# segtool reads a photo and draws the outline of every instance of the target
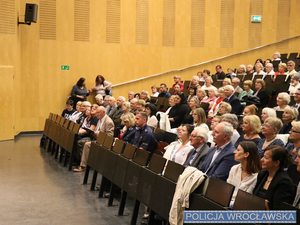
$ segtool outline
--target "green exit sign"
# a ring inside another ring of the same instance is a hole
[[[262,16],[260,15],[251,15],[251,22],[254,23],[261,23],[262,19]]]
[[[61,69],[62,71],[66,70],[70,70],[70,66],[68,65],[61,65]]]

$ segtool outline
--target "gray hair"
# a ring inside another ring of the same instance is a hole
[[[204,138],[205,142],[207,142],[208,138],[208,133],[206,129],[199,127],[195,127],[193,131],[197,134],[196,135],[201,137]]]
[[[270,125],[275,131],[275,133],[278,133],[280,129],[281,129],[283,125],[282,121],[278,118],[274,117],[271,117],[267,118],[264,122],[265,125],[266,123]]]
[[[282,93],[279,93],[277,97],[281,97],[287,104],[289,104],[291,99],[290,100],[290,95],[289,94],[285,92],[280,92]]]
[[[234,129],[237,129],[239,124],[238,118],[235,114],[227,113],[223,115],[222,114],[221,121],[223,122],[227,122],[231,124],[232,125]]]
[[[95,99],[102,100],[103,100],[103,96],[101,94],[97,94],[95,97]]]
[[[277,115],[275,109],[267,107],[266,107],[262,109],[262,113],[266,113],[268,116],[269,117],[277,117]]]
[[[223,132],[230,140],[233,134],[234,129],[232,125],[230,123],[226,122],[221,122],[216,126],[221,126],[219,125],[223,126],[222,132]]]

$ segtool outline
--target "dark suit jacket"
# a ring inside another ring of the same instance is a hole
[[[278,209],[282,208],[280,206],[282,202],[291,203],[289,204],[293,203],[296,191],[296,187],[293,183],[291,179],[286,172],[282,171],[278,171],[275,175],[271,182],[267,191],[266,192],[265,196],[261,196],[259,193],[263,188],[264,184],[268,177],[268,171],[264,170],[259,173],[257,178],[257,182],[255,187],[253,191],[253,194],[266,199],[269,201],[269,205],[270,209]]]
[[[231,105],[232,109],[231,113],[239,115],[242,113],[243,108],[238,97],[234,95],[233,95],[228,99],[227,97],[224,101],[229,103]]]
[[[221,151],[214,161],[211,166],[209,166],[212,160],[212,158],[216,150],[216,147],[210,148],[208,153],[203,163],[198,167],[202,172],[206,172],[207,176],[211,177],[215,177],[223,180],[226,181],[228,177],[231,167],[237,163],[234,159],[234,153],[233,153],[235,149],[232,143],[230,141],[230,143],[226,145],[224,149],[221,150]]]
[[[191,165],[189,165],[189,163],[191,159],[192,155],[194,151],[190,151],[190,153],[188,155],[186,160],[183,165],[186,166],[191,166],[196,167],[201,166],[201,165],[205,158],[209,150],[209,146],[206,144],[204,144],[199,151],[200,152],[197,152],[195,157],[194,160],[193,160]]]
[[[259,91],[257,95],[257,96],[260,100],[260,105],[257,106],[263,108],[266,107],[269,101],[269,96],[265,90],[263,89]]]

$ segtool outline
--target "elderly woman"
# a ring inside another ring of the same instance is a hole
[[[257,96],[259,98],[260,102],[260,104],[258,106],[263,108],[267,106],[269,100],[269,96],[266,91],[265,88],[265,81],[261,79],[256,79],[255,84],[255,91],[254,96]]]
[[[254,92],[251,88],[252,88],[253,82],[250,80],[246,80],[243,82],[243,86],[244,90],[239,94],[238,98],[242,101],[245,96],[251,96],[255,93]]]
[[[277,135],[283,124],[282,123],[280,119],[272,117],[270,117],[265,120],[262,126],[262,134],[263,134],[265,138],[258,144],[258,149],[260,157],[262,157],[265,150],[268,146],[276,145],[284,147],[284,145],[283,141],[277,138]]]
[[[230,113],[232,109],[231,105],[229,103],[225,102],[221,102],[218,110],[217,115],[220,115],[221,116],[225,114],[226,113]]]
[[[193,149],[193,148],[190,144],[189,138],[193,130],[193,126],[186,124],[182,124],[177,130],[178,140],[169,144],[169,145],[165,147],[165,152],[163,156],[165,159],[170,160],[182,165],[184,164],[188,155]]]
[[[255,76],[259,75],[263,75],[264,76],[265,74],[263,64],[260,62],[256,62],[255,67],[255,72],[253,73],[252,80],[254,80]]]
[[[150,101],[150,97],[148,91],[142,90],[140,94],[140,99],[144,100],[145,102],[149,102]]]
[[[200,103],[206,96],[207,96],[206,91],[200,87],[198,87],[196,93],[196,95]]]
[[[104,102],[103,97],[101,94],[97,94],[95,97],[95,99],[96,103],[100,106],[103,106]]]
[[[227,182],[235,186],[235,189],[231,201],[230,206],[233,206],[238,190],[242,190],[247,192],[252,193],[257,181],[257,175],[261,168],[260,161],[257,151],[257,147],[254,142],[244,141],[239,144],[237,148],[234,152],[234,159],[240,163],[235,165],[231,168]]]
[[[300,74],[298,73],[297,73],[291,77],[290,85],[288,90],[290,95],[291,96],[295,96],[296,91],[300,88]]]
[[[227,85],[232,85],[232,82],[230,78],[224,78],[223,82],[222,80],[222,85],[223,87]]]
[[[277,97],[276,102],[277,100],[277,106],[273,108],[277,111],[284,111],[284,110],[288,105],[290,102],[290,96],[289,94],[285,92],[282,92],[278,94]]]
[[[244,108],[243,113],[244,116],[251,115],[257,115],[258,108],[253,104],[251,105],[249,105]]]
[[[134,127],[135,125],[135,118],[134,114],[130,113],[124,114],[121,118],[121,123],[123,126],[123,127],[120,131],[119,138],[126,142],[127,142],[132,138],[134,137],[135,131]]]
[[[184,117],[183,122],[183,123],[192,124],[193,122],[193,110],[194,110],[200,106],[200,103],[197,97],[195,96],[191,98],[188,102],[189,110],[191,111],[188,111]]]
[[[194,126],[196,127],[200,127],[206,130],[207,130],[208,133],[209,129],[209,128],[206,123],[206,115],[204,110],[202,109],[204,108],[197,108],[192,111],[193,112],[192,116],[193,114],[193,118]]]
[[[222,87],[221,86],[218,90],[218,95],[219,95],[217,99],[213,102],[211,107],[208,113],[208,117],[210,118],[214,117],[217,113],[220,106],[220,104],[225,98],[224,92],[224,88]]]
[[[273,108],[266,107],[262,109],[261,119],[263,123],[267,118],[272,117],[276,118],[277,117],[276,112]]]
[[[237,130],[237,129],[239,125],[238,117],[234,114],[227,113],[221,116],[221,122],[226,122],[230,123],[233,127],[234,129],[233,134],[231,138],[231,141],[234,146],[236,142],[239,139],[240,135],[238,131]]]
[[[288,154],[287,150],[279,146],[270,146],[265,149],[264,155],[261,160],[262,170],[258,175],[256,185],[252,193],[268,201],[269,208],[272,210],[283,209],[280,205],[284,202],[292,204],[294,198],[296,189],[294,184],[288,174],[283,170],[286,168],[288,159]]]
[[[205,83],[201,88],[201,89],[206,91],[206,89],[207,91],[209,87],[210,89],[210,87],[216,90],[218,89],[214,86],[213,85],[213,80],[211,76],[207,76],[205,79]]]
[[[207,109],[210,109],[217,97],[216,98],[217,93],[216,89],[209,87],[211,88],[207,88],[208,92],[208,96],[204,97],[201,101],[201,103],[209,103],[209,108]],[[224,81],[226,79],[225,77]]]
[[[276,73],[275,71],[274,79],[276,79],[278,75],[286,75],[287,73],[286,74],[287,68],[287,67],[286,63],[279,63],[278,67],[278,71]]]
[[[288,106],[284,109],[282,117],[283,127],[280,129],[279,134],[288,134],[292,127],[291,122],[292,124],[292,121],[297,119],[298,115],[298,110],[295,108]]]
[[[240,142],[243,141],[251,141],[255,143],[257,145],[262,141],[259,135],[259,134],[261,130],[261,124],[260,119],[258,116],[254,115],[248,115],[250,116],[246,116],[243,118],[242,129],[244,134],[238,139],[235,145],[237,147]]]
[[[200,79],[199,76],[195,75],[196,76],[193,76],[189,85],[188,90],[192,89],[197,90],[197,89],[200,85],[199,84]]]
[[[243,64],[239,65],[239,68],[237,70],[237,75],[244,76],[246,75],[246,66]]]

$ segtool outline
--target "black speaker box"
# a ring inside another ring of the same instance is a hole
[[[36,4],[26,3],[25,18],[25,23],[29,23],[33,22],[36,23],[37,21],[38,5]]]

